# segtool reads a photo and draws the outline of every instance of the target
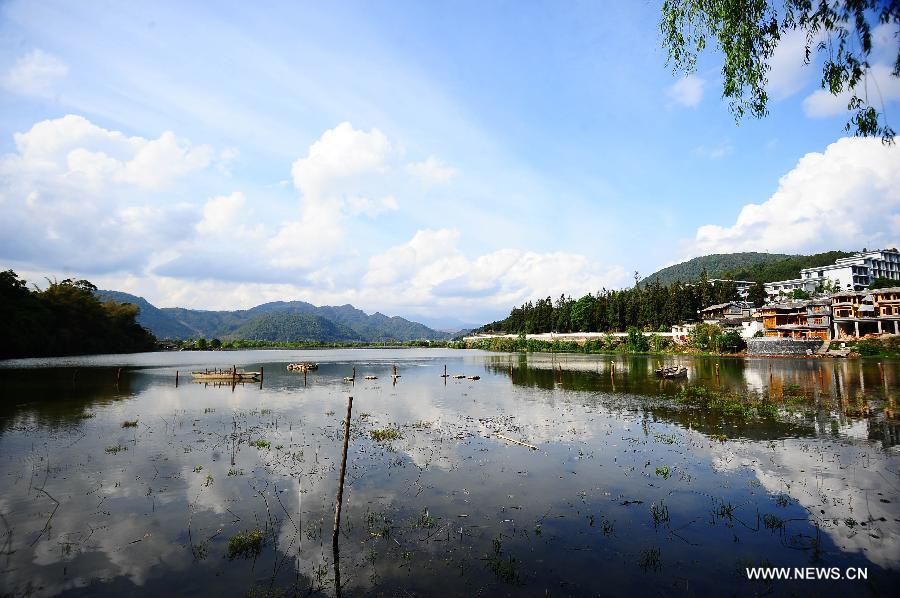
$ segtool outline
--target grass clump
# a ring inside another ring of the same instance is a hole
[[[386,428],[384,429],[374,429],[370,431],[371,438],[377,442],[386,441],[391,441],[399,439],[401,436],[399,429],[393,428]]]
[[[198,465],[193,468],[193,472],[196,473],[197,473],[201,472],[203,468],[202,465]]]
[[[256,529],[248,531],[241,532],[230,538],[226,555],[229,560],[233,560],[237,558],[242,558],[246,559],[258,557],[262,550],[264,543],[264,535],[261,529]]]
[[[121,425],[122,428],[136,428],[138,425],[138,420],[125,420]]]
[[[687,386],[678,391],[675,397],[676,402],[694,407],[720,412],[724,415],[746,419],[750,418],[753,414],[751,406],[745,403],[739,396],[729,393],[711,389],[701,386]]]
[[[271,442],[263,439],[258,439],[260,440],[251,441],[249,444],[259,449],[267,449],[271,447]]]
[[[122,451],[126,451],[127,447],[118,443],[117,445],[112,445],[105,447],[105,452],[109,454],[117,454]]]
[[[667,466],[661,466],[656,468],[655,472],[657,476],[660,476],[667,480],[671,473],[671,469]]]
[[[422,509],[422,510],[414,522],[413,526],[417,528],[425,528],[430,529],[436,527],[436,519],[430,515],[427,507]]]
[[[241,469],[234,468],[230,468],[227,473],[227,477],[231,477],[240,476],[244,475],[244,471]]]
[[[645,549],[640,552],[638,559],[638,566],[644,571],[659,571],[661,567],[661,552],[659,548],[655,548],[651,549]]]

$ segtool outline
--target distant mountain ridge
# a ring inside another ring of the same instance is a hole
[[[101,290],[96,293],[101,299],[137,305],[141,310],[136,320],[160,338],[183,339],[201,337],[208,338],[262,340],[281,342],[317,341],[330,342],[371,342],[429,340],[442,340],[450,338],[450,334],[434,330],[422,324],[399,317],[389,317],[377,312],[369,315],[351,305],[319,307],[303,301],[279,301],[262,304],[246,310],[222,311],[197,310],[184,308],[157,308],[142,297],[118,291]]]

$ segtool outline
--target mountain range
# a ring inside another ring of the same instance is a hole
[[[326,342],[374,342],[449,339],[452,335],[400,317],[389,317],[377,312],[369,315],[351,305],[319,307],[302,301],[279,301],[262,304],[246,310],[224,311],[211,311],[180,308],[158,308],[142,297],[118,291],[101,290],[96,293],[103,300],[134,304],[141,309],[136,320],[159,338],[181,339],[194,338],[246,339],[285,342],[321,341]]]

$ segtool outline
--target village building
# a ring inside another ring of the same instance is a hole
[[[900,286],[866,291],[848,291],[837,293],[832,297],[833,325],[834,338],[856,338],[870,334],[900,334]]]
[[[829,300],[813,300],[811,301],[797,301],[772,303],[760,308],[759,312],[762,317],[764,336],[769,337],[800,339],[811,339],[830,340],[831,309]]]
[[[728,279],[709,279],[709,282],[714,285],[725,283],[733,283],[739,297],[744,301],[749,295],[749,290],[755,282],[749,281],[736,280]]]
[[[704,308],[701,312],[702,320],[706,323],[717,323],[722,320],[729,320],[750,317],[754,309],[753,304],[745,301],[733,301],[714,305]]]
[[[771,282],[764,285],[768,296],[773,299],[785,295],[791,295],[796,289],[812,294],[821,289],[830,289],[834,291],[859,291],[868,287],[877,277],[900,281],[900,253],[895,248],[874,251],[864,251],[845,258],[839,258],[832,265],[802,269],[798,279]]]

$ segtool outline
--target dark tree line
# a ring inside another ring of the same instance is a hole
[[[656,280],[618,291],[604,289],[594,294],[588,294],[576,300],[564,295],[554,301],[551,297],[528,302],[512,310],[507,318],[486,325],[480,330],[511,333],[577,332],[606,332],[623,331],[632,327],[647,331],[667,330],[675,323],[698,320],[700,310],[711,305],[738,299],[735,285],[730,282],[710,283],[705,271],[697,283],[676,282],[664,287]]]
[[[29,289],[27,283],[11,270],[0,272],[0,321],[4,322],[3,331],[0,335],[0,358],[51,356],[103,353],[135,352],[154,349],[156,340],[152,334],[135,322],[139,309],[134,305],[100,301],[95,295],[96,287],[88,281],[68,279],[51,283],[45,290]]]

